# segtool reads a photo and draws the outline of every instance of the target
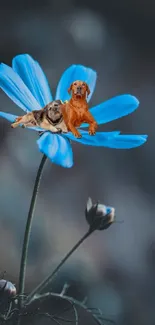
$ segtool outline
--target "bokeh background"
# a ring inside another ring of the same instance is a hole
[[[140,106],[133,114],[102,126],[100,130],[120,130],[125,133],[149,134],[148,142],[142,147],[131,150],[119,150],[103,148],[92,148],[73,143],[75,165],[72,169],[64,169],[48,162],[45,167],[38,199],[30,244],[26,283],[26,291],[28,292],[53,270],[57,263],[84,233],[87,229],[84,212],[88,196],[116,208],[117,220],[124,220],[124,223],[117,223],[104,232],[96,232],[79,249],[65,266],[55,281],[53,290],[61,290],[64,281],[69,281],[72,285],[72,294],[79,297],[88,296],[90,304],[101,309],[106,316],[123,325],[155,325],[155,232],[154,173],[155,159],[154,146],[155,136],[154,132],[155,72],[155,42],[154,38],[155,22],[155,3],[150,0],[94,0],[54,0],[13,0],[0,0],[0,61],[10,65],[12,57],[20,53],[28,53],[38,60],[46,73],[53,93],[63,71],[71,64],[81,64],[93,67],[98,73],[97,85],[91,101],[92,106],[118,94],[131,93],[140,100]],[[0,119],[0,269],[7,272],[6,277],[18,285],[18,278],[21,250],[25,224],[37,168],[41,158],[36,145],[37,135],[33,132],[21,129],[12,130],[8,122]],[[0,95],[0,110],[20,114],[20,110],[1,90]]]

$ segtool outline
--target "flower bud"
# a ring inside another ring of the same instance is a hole
[[[88,198],[87,205],[85,212],[86,219],[89,225],[90,225],[90,229],[95,230],[103,230],[109,228],[112,223],[114,222],[115,216],[115,209],[112,207],[106,206],[103,204],[98,204],[100,203],[93,204],[91,198]]]
[[[9,281],[2,279],[0,281],[0,297],[7,298],[11,298],[15,296],[16,294],[16,287]]]

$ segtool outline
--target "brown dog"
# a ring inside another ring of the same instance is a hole
[[[76,128],[77,127],[78,127],[83,123],[88,123],[89,125],[89,134],[91,135],[95,135],[97,127],[97,124],[95,120],[91,114],[88,109],[88,104],[86,98],[90,93],[90,90],[88,86],[85,82],[79,80],[74,82],[73,82],[68,90],[69,93],[72,93],[72,96],[70,100],[63,105],[62,106],[62,111],[64,118],[65,123],[69,131],[71,131],[75,137],[79,138],[82,136]]]
[[[61,100],[56,100],[51,102],[42,109],[40,110],[35,110],[31,112],[17,118],[13,124],[11,124],[12,128],[15,128],[22,124],[22,127],[32,127],[37,126],[54,133],[63,132],[65,133],[69,131],[68,130],[64,121],[61,108],[62,104]]]

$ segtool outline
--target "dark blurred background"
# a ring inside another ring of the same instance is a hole
[[[155,138],[154,132],[155,72],[155,2],[151,0],[94,0],[55,0],[24,0],[0,0],[0,61],[10,65],[13,57],[20,53],[28,53],[39,61],[47,76],[53,93],[63,71],[71,64],[82,64],[93,68],[99,73],[96,88],[91,102],[91,106],[119,94],[130,93],[136,96],[140,101],[139,109],[129,116],[102,126],[101,131],[120,130],[125,133],[149,134],[148,142],[142,147],[131,150],[121,150],[87,147],[74,143],[73,147],[75,163],[73,169],[63,169],[47,161],[38,198],[30,245],[26,284],[27,292],[34,288],[43,278],[49,274],[64,255],[84,233],[88,228],[83,214],[88,196],[115,207],[118,220],[125,220],[122,224],[117,223],[105,232],[97,232],[83,244],[62,270],[54,285],[54,290],[60,289],[66,279],[72,284],[74,295],[88,295],[90,304],[101,309],[105,315],[115,320],[118,324],[131,325],[155,325],[155,224],[154,215],[155,207],[154,198],[155,194],[154,177],[155,155],[153,150]],[[7,121],[0,119],[0,126],[0,270],[8,272],[6,277],[18,285],[19,264],[25,224],[37,168],[40,162],[41,156],[35,143],[38,135],[19,128],[13,131]],[[0,110],[20,114],[20,110],[1,90],[0,95]]]

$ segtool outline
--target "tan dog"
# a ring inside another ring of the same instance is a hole
[[[22,124],[22,127],[30,127],[37,126],[49,131],[56,133],[60,132],[64,132],[64,133],[68,132],[66,125],[64,121],[61,109],[62,105],[62,103],[60,100],[56,100],[51,102],[42,109],[40,110],[35,110],[31,112],[17,118],[13,124],[11,124],[12,128],[15,128]]]
[[[89,134],[92,135],[96,134],[97,124],[95,120],[91,114],[88,109],[88,104],[86,98],[90,93],[90,90],[88,86],[85,82],[79,80],[74,82],[73,82],[68,90],[68,91],[72,96],[70,100],[63,105],[62,106],[62,111],[65,123],[69,131],[71,131],[75,137],[80,138],[81,136],[80,132],[75,128],[80,126],[83,123],[88,123],[89,125]]]

